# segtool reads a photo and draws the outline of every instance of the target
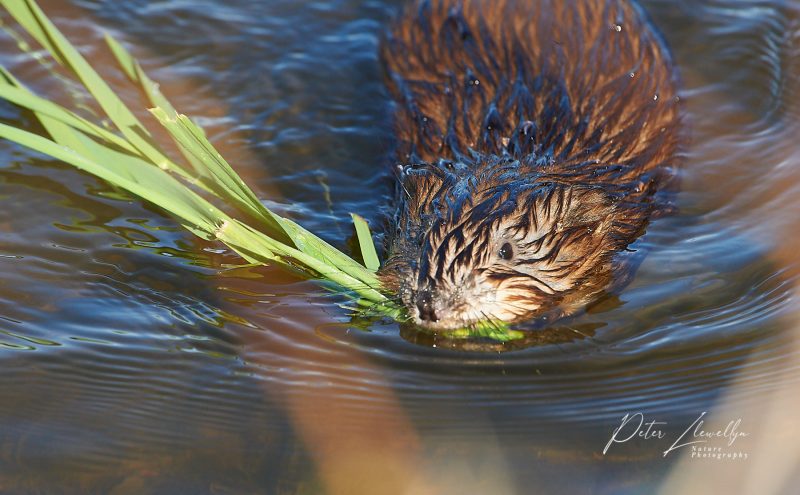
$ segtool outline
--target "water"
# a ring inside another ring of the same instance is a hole
[[[641,411],[680,430],[730,392],[740,404],[755,403],[781,387],[798,385],[788,318],[796,309],[790,265],[773,251],[796,236],[798,78],[798,3],[771,0],[649,1],[642,3],[673,49],[684,80],[683,94],[693,135],[675,216],[656,220],[635,247],[648,253],[633,283],[618,297],[603,301],[587,314],[509,346],[444,341],[390,324],[354,325],[333,295],[274,269],[235,267],[240,261],[218,245],[194,239],[162,213],[90,177],[4,142],[0,148],[0,364],[0,493],[321,493],[389,493],[423,479],[442,484],[430,493],[655,493],[678,458],[661,456],[665,445],[639,440],[617,445],[605,457],[600,453],[623,414]],[[378,223],[389,200],[384,172],[391,141],[389,106],[376,55],[379,36],[401,1],[97,1],[43,3],[83,50],[99,61],[102,29],[109,29],[130,44],[179,109],[197,118],[254,188],[304,225],[345,249],[351,211]],[[71,98],[41,65],[19,56],[13,42],[4,37],[0,49],[1,62],[40,91]],[[0,119],[30,128],[30,116],[2,103]],[[123,77],[105,63],[100,72],[116,82]]]

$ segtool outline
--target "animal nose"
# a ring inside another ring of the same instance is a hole
[[[417,296],[416,304],[419,314],[419,318],[424,321],[437,322],[438,320],[433,304],[433,297],[431,289],[426,289],[419,292]]]

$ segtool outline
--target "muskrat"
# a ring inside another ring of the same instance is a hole
[[[573,314],[622,278],[624,252],[643,232],[650,216],[666,207],[682,143],[677,78],[669,52],[639,6],[627,0],[423,0],[406,9],[393,24],[380,47],[389,92],[395,100],[397,206],[387,236],[387,261],[379,273],[384,284],[396,292],[416,324],[433,329],[468,327],[482,320],[514,321]]]

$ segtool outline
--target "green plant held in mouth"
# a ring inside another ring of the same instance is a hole
[[[220,241],[251,263],[276,264],[311,278],[328,280],[358,301],[360,306],[400,320],[405,318],[404,309],[385,294],[377,274],[379,261],[367,223],[360,216],[352,215],[363,265],[291,220],[275,214],[263,204],[207,139],[202,129],[186,116],[178,113],[127,51],[110,36],[106,36],[107,44],[122,69],[132,82],[139,85],[153,107],[149,112],[167,131],[184,157],[186,164],[175,163],[155,142],[148,130],[46,16],[34,0],[0,0],[3,6],[37,43],[46,49],[56,62],[68,69],[95,99],[119,132],[113,132],[81,117],[69,110],[31,92],[0,66],[0,97],[33,112],[49,136],[43,136],[0,123],[0,136],[81,169],[164,209],[194,234],[204,239]],[[452,332],[454,338],[481,337],[503,340],[519,338],[521,334],[495,322],[487,322],[473,328]]]

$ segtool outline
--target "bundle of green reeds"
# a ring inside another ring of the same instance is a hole
[[[175,217],[184,227],[203,239],[220,241],[251,263],[269,263],[279,265],[312,278],[330,281],[370,310],[399,319],[404,319],[404,311],[384,291],[376,274],[380,264],[367,223],[353,214],[363,265],[291,220],[277,215],[265,206],[210,143],[201,128],[186,116],[178,113],[144,72],[136,60],[113,37],[105,36],[108,47],[129,79],[140,87],[152,105],[150,112],[173,139],[185,160],[184,164],[176,163],[157,145],[150,132],[46,16],[34,0],[0,0],[2,5],[37,43],[46,49],[54,60],[69,71],[95,99],[117,131],[100,126],[55,103],[34,94],[13,77],[11,73],[0,66],[0,97],[33,112],[49,136],[44,136],[0,123],[0,136],[88,172],[161,208]],[[520,336],[500,324],[488,323],[452,333],[454,337],[478,336],[506,340]]]

